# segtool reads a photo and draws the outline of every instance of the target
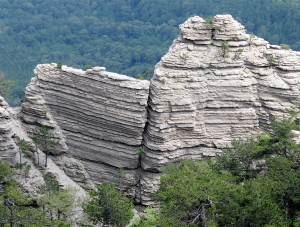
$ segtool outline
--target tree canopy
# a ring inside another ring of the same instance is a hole
[[[248,31],[264,38],[274,44],[289,44],[292,49],[300,50],[300,42],[299,38],[300,30],[298,25],[300,21],[300,4],[298,0],[255,0],[251,1],[245,0],[167,0],[163,1],[155,0],[150,1],[146,0],[85,0],[81,1],[71,0],[0,0],[0,34],[1,64],[0,71],[16,82],[16,86],[13,90],[13,98],[9,100],[11,104],[18,105],[20,97],[19,93],[23,91],[33,75],[32,71],[37,64],[44,63],[59,62],[77,68],[83,68],[87,65],[94,66],[105,66],[107,70],[125,74],[134,77],[138,74],[142,74],[154,68],[154,66],[167,51],[172,42],[179,34],[178,25],[184,22],[189,16],[198,15],[205,18],[219,14],[229,13],[246,27]]]
[[[22,226],[30,227],[42,226],[59,227],[70,227],[70,224],[59,219],[54,220],[42,210],[35,208],[36,204],[34,200],[28,195],[22,191],[22,187],[15,179],[15,173],[14,169],[7,164],[0,161],[0,227],[24,227]]]
[[[121,227],[126,226],[129,222],[133,216],[133,211],[132,213],[133,205],[133,201],[127,198],[123,195],[115,191],[115,185],[105,182],[100,185],[96,189],[89,192],[90,197],[83,206],[84,210],[89,217],[89,220],[94,224],[101,224],[104,226],[109,226],[111,225]]]

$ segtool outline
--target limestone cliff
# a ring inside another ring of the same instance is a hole
[[[77,70],[64,66],[59,70],[55,64],[37,65],[35,71],[36,77],[32,79],[26,90],[26,98],[22,108],[22,117],[29,134],[40,125],[47,125],[53,128],[54,133],[61,142],[59,150],[67,156],[80,161],[82,164],[80,176],[76,176],[79,169],[66,164],[68,157],[60,156],[55,158],[69,176],[74,177],[80,182],[80,177],[87,178],[86,170],[94,183],[100,183],[104,181],[112,181],[116,183],[122,180],[123,187],[127,190],[128,195],[135,196],[134,188],[138,182],[139,162],[139,155],[135,152],[142,144],[142,136],[147,118],[146,108],[149,94],[149,82],[137,80],[126,76],[108,72],[103,67],[96,67],[87,71]]]
[[[223,147],[229,144],[232,139],[253,134],[266,126],[274,116],[280,118],[294,101],[299,101],[300,53],[273,45],[262,39],[246,33],[244,27],[229,15],[216,15],[210,23],[197,16],[190,18],[180,26],[181,34],[173,43],[169,50],[157,65],[151,82],[138,80],[123,75],[107,72],[104,68],[98,67],[85,71],[74,69],[64,66],[59,70],[55,64],[38,65],[35,70],[35,76],[26,89],[26,98],[22,108],[22,119],[29,134],[39,125],[49,125],[60,142],[60,153],[55,159],[68,175],[85,186],[88,179],[97,184],[106,181],[118,183],[128,195],[134,197],[137,202],[147,205],[152,203],[150,195],[158,186],[160,168],[170,162],[175,162],[185,158],[199,160],[206,156],[213,156]],[[81,166],[79,175],[67,164],[69,159],[75,160]],[[83,175],[83,181],[79,180]]]
[[[9,111],[9,106],[2,96],[0,96],[0,159],[4,161],[8,162],[12,164],[16,163],[16,155],[18,150],[13,140],[12,139],[13,135],[12,126],[11,119],[12,121],[12,116]]]
[[[146,150],[142,157],[142,169],[152,171],[159,171],[161,166],[185,158],[200,159],[204,156],[214,155],[221,148],[227,145],[234,138],[243,137],[255,133],[259,128],[263,129],[274,116],[280,118],[287,108],[295,101],[299,101],[300,53],[289,50],[284,50],[279,46],[269,45],[267,41],[245,33],[244,27],[229,15],[216,15],[212,22],[208,23],[201,18],[196,16],[187,20],[184,24],[180,25],[181,35],[173,43],[168,52],[155,67],[155,74],[151,82],[149,103],[148,122],[144,138],[144,143]],[[154,182],[153,191],[157,187]]]

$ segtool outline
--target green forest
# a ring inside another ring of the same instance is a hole
[[[300,50],[300,26],[300,1],[293,0],[204,0],[91,0],[0,0],[0,43],[1,59],[0,72],[3,72],[6,78],[14,80],[16,84],[12,93],[12,97],[9,101],[11,105],[20,105],[20,94],[25,88],[33,74],[33,70],[37,64],[44,63],[59,62],[72,67],[83,68],[87,65],[94,66],[105,66],[107,70],[125,74],[132,77],[153,69],[155,65],[167,51],[172,42],[179,34],[178,26],[191,16],[198,15],[205,18],[219,14],[229,13],[245,26],[248,31],[269,41],[274,44],[284,43],[290,45],[293,50]]]

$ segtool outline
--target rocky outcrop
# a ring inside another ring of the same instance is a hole
[[[145,151],[142,157],[142,166],[145,171],[158,172],[169,162],[175,162],[184,158],[198,160],[206,156],[213,156],[219,149],[228,145],[232,139],[250,135],[265,127],[274,116],[280,118],[294,101],[299,101],[300,53],[290,50],[284,50],[280,46],[270,45],[267,41],[246,33],[244,27],[229,15],[218,15],[208,22],[197,16],[191,18],[181,25],[181,35],[175,40],[167,53],[155,67],[155,73],[150,86],[148,121],[144,136]],[[158,176],[151,183],[154,191],[160,181]],[[149,194],[144,193],[146,201]]]
[[[134,198],[135,190],[131,190],[135,185],[135,175],[139,168],[139,155],[135,153],[142,143],[142,136],[147,118],[146,109],[149,91],[149,82],[137,80],[126,76],[108,72],[102,67],[96,67],[87,71],[77,70],[64,66],[59,70],[56,64],[37,65],[35,71],[36,77],[32,79],[26,90],[26,98],[22,108],[22,117],[29,133],[41,125],[47,125],[53,128],[54,133],[61,144],[59,150],[65,152],[64,160],[58,157],[54,159],[59,163],[66,163],[63,167],[67,175],[78,181],[90,178],[84,173],[86,169],[92,181],[97,184],[106,181],[112,181],[116,183],[122,178],[124,190],[130,189],[128,193]],[[77,167],[79,164],[73,161],[66,161],[67,156],[79,160],[84,165],[79,168],[73,168],[74,162]],[[124,170],[124,176],[119,175]]]
[[[17,148],[13,140],[12,141],[13,134],[12,125],[11,123],[12,117],[9,110],[9,106],[2,96],[0,96],[0,159],[3,161],[9,162],[11,164],[15,164],[17,160],[16,161],[16,156],[18,152]]]
[[[176,162],[185,158],[200,160],[206,156],[213,156],[230,143],[232,139],[252,135],[267,125],[273,117],[281,118],[294,101],[299,101],[300,53],[281,48],[253,35],[246,34],[244,27],[229,15],[217,15],[210,22],[196,16],[191,18],[180,26],[181,34],[173,43],[169,50],[157,65],[151,83],[109,72],[99,66],[86,71],[77,70],[64,66],[59,70],[56,64],[37,65],[34,77],[26,90],[26,98],[22,108],[22,118],[29,134],[40,125],[47,125],[53,128],[53,132],[60,143],[60,151],[65,155],[56,157],[56,160],[69,176],[84,185],[90,180],[96,184],[106,181],[115,182],[129,195],[135,198],[137,202],[147,205],[153,204],[150,194],[158,188],[161,167],[170,162]],[[71,163],[77,163],[75,168]]]

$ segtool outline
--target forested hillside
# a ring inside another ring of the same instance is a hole
[[[219,14],[230,13],[236,19],[246,26],[247,30],[275,44],[283,43],[288,44],[295,50],[300,50],[300,1],[294,0],[194,0],[80,0],[0,0],[0,46],[1,56],[0,72],[4,72],[7,78],[15,80],[17,84],[13,91],[13,98],[9,101],[16,106],[19,102],[19,93],[23,91],[33,75],[32,71],[36,64],[42,63],[59,62],[73,67],[82,68],[86,65],[97,66],[105,66],[107,70],[126,74],[132,76],[151,70],[168,48],[179,33],[178,25],[182,23],[190,16],[197,15],[205,18]]]

